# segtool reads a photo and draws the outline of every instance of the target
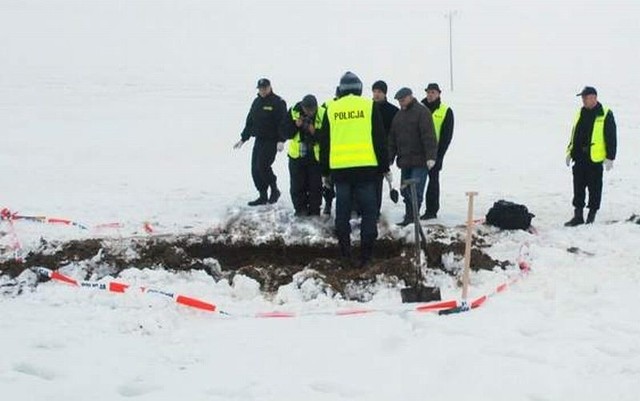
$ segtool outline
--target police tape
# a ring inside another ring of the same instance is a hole
[[[490,292],[474,299],[469,304],[467,301],[463,301],[459,304],[451,308],[438,311],[438,315],[447,315],[465,312],[481,307],[490,298],[503,292],[524,278],[527,277],[531,270],[531,266],[529,260],[530,245],[527,241],[520,246],[519,255],[517,259],[517,264],[519,269],[519,273],[505,282],[498,285]]]
[[[39,274],[47,277],[54,281],[68,284],[77,287],[100,290],[122,294],[132,289],[136,291],[136,288],[128,284],[114,281],[105,282],[81,281],[74,279],[57,271],[41,267],[36,270]],[[217,312],[217,305],[192,297],[179,294],[169,291],[146,287],[137,287],[137,290],[146,294],[155,294],[164,296],[174,300],[177,304],[209,312]]]
[[[52,217],[41,215],[22,215],[17,212],[13,212],[9,209],[7,207],[0,209],[0,219],[11,222],[20,220],[45,224],[61,225],[80,228],[82,230],[93,230],[98,231],[106,229],[120,229],[125,227],[125,225],[119,222],[113,222],[97,224],[92,226],[78,222],[68,218]],[[142,230],[149,235],[156,233],[156,229],[149,221],[144,221],[142,224]]]

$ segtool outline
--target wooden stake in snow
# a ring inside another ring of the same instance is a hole
[[[474,196],[479,194],[476,192],[466,192],[468,199],[468,206],[467,229],[466,235],[465,256],[464,255],[465,262],[463,276],[463,280],[462,299],[463,305],[466,305],[467,303],[469,280],[471,253],[472,231],[474,223],[473,220],[473,204]]]

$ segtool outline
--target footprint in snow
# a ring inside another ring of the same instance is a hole
[[[313,390],[317,392],[325,394],[334,395],[345,398],[352,398],[356,397],[360,395],[358,391],[343,384],[334,382],[326,381],[317,381],[309,384],[309,387]]]
[[[31,363],[25,362],[13,364],[13,370],[17,372],[36,377],[44,380],[51,381],[55,379],[59,376],[55,370],[40,366],[37,366]]]
[[[147,383],[140,379],[135,379],[131,381],[118,386],[117,391],[121,396],[126,397],[137,397],[145,395],[162,389],[158,386]]]

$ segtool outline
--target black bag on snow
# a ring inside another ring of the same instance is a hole
[[[526,230],[530,227],[532,218],[536,216],[529,212],[526,206],[503,200],[499,200],[493,204],[487,213],[485,223],[498,227],[502,229],[521,229]]]

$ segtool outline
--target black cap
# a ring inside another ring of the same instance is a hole
[[[381,91],[386,95],[388,90],[387,83],[381,80],[377,80],[379,81],[374,82],[372,86],[372,90],[376,90],[377,89]]]
[[[358,96],[362,94],[362,82],[357,75],[349,71],[340,78],[339,88],[341,96],[348,94],[354,94]]]
[[[262,88],[266,87],[271,86],[270,80],[266,78],[262,78],[258,80],[257,84],[257,88]]]
[[[439,92],[440,93],[441,91],[438,84],[436,83],[429,83],[425,89],[425,91],[431,90],[435,90]]]
[[[316,97],[310,94],[309,94],[305,96],[304,96],[301,102],[301,106],[308,108],[316,108],[318,105]]]
[[[397,91],[397,92],[394,97],[394,99],[399,100],[407,96],[413,95],[412,94],[412,92],[410,88],[404,87]]]
[[[586,86],[585,86],[581,92],[576,95],[577,96],[596,95],[597,95],[597,92],[595,88],[594,87]]]

